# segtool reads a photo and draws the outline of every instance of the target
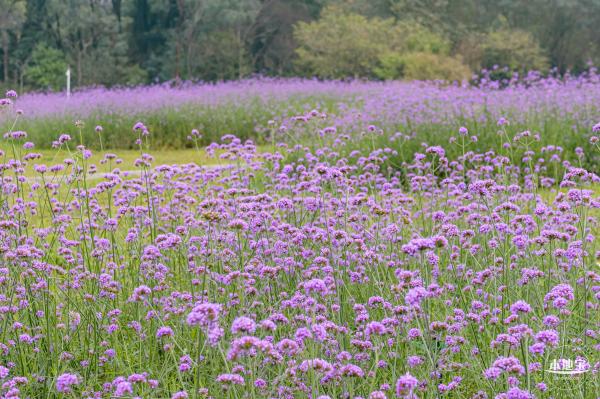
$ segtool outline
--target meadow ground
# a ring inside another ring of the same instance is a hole
[[[561,81],[551,78],[509,83],[507,88],[443,86],[433,83],[366,83],[258,81],[178,88],[161,87],[79,93],[67,103],[57,94],[16,96],[7,92],[2,119],[6,134],[0,150],[0,398],[308,398],[318,399],[449,398],[596,398],[600,396],[600,303],[599,190],[600,78],[592,75]]]

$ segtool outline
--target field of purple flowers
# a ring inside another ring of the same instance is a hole
[[[38,148],[50,148],[60,132],[72,132],[74,122],[79,120],[89,127],[103,125],[103,146],[115,149],[136,149],[133,140],[123,140],[123,133],[141,119],[152,133],[150,140],[153,149],[169,148],[173,149],[194,148],[187,137],[193,128],[202,131],[201,145],[208,145],[226,134],[233,134],[243,140],[251,139],[260,146],[270,140],[271,120],[277,125],[286,125],[290,118],[316,109],[329,115],[331,125],[347,134],[356,134],[374,125],[390,134],[401,132],[408,135],[416,134],[420,138],[406,144],[408,154],[419,150],[420,141],[434,145],[445,145],[449,137],[464,125],[476,131],[480,140],[498,146],[496,121],[501,117],[507,118],[514,129],[535,131],[541,134],[540,146],[560,144],[571,156],[576,147],[584,147],[590,127],[597,122],[600,111],[600,74],[592,68],[581,76],[543,77],[531,72],[527,77],[504,82],[491,81],[485,73],[472,85],[435,82],[343,82],[294,79],[254,79],[213,84],[187,84],[114,89],[93,88],[76,92],[69,98],[63,93],[28,93],[19,98],[17,108],[23,111],[19,121],[20,129],[25,130]],[[86,144],[91,149],[101,149],[97,134],[90,128],[83,131]],[[0,115],[0,129],[5,133],[12,126],[14,115]],[[449,148],[451,156],[460,155]]]
[[[313,109],[295,116],[271,115],[261,138],[251,141],[227,134],[206,147],[198,130],[185,133],[200,152],[221,158],[215,167],[191,164],[154,165],[151,150],[153,127],[138,121],[114,135],[140,150],[134,165],[123,165],[116,154],[105,152],[97,165],[89,160],[107,128],[88,121],[53,134],[54,162],[44,165],[29,134],[21,128],[18,107],[31,116],[55,105],[10,93],[0,101],[8,124],[0,156],[0,398],[304,398],[321,399],[470,398],[476,399],[593,398],[600,397],[600,248],[598,244],[600,196],[598,171],[600,82],[586,81],[539,81],[535,86],[501,90],[412,83],[416,98],[405,98],[394,84],[362,84],[379,92],[360,100],[361,110],[337,108],[335,116]],[[545,120],[575,126],[549,142],[543,131],[521,129],[522,124],[546,125]],[[446,135],[418,136],[419,125],[448,126]],[[389,130],[399,120],[414,127],[416,133]],[[567,135],[581,145],[565,151]],[[425,137],[436,138],[442,145],[425,144]],[[258,139],[268,151],[257,150]]]

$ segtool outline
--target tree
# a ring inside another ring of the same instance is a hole
[[[28,84],[34,87],[53,90],[59,90],[63,87],[65,79],[65,73],[67,66],[63,53],[55,48],[51,48],[43,44],[38,44],[32,53],[30,61],[25,69],[24,76]]]
[[[319,0],[307,0],[300,2],[293,0],[271,0],[268,7],[262,7],[261,12],[257,15],[256,20],[249,35],[249,53],[252,58],[254,70],[262,74],[288,75],[294,72],[294,57],[297,44],[293,36],[294,24],[300,21],[309,21],[317,18],[321,9],[321,4]]]
[[[225,25],[234,33],[237,42],[237,46],[238,59],[237,63],[238,67],[238,78],[242,78],[244,74],[248,72],[244,67],[244,61],[247,56],[247,46],[250,41],[250,35],[253,31],[253,28],[257,18],[263,8],[269,7],[273,0],[267,0],[263,1],[255,0],[229,0],[220,2],[220,7],[223,7],[223,20]]]
[[[589,60],[600,64],[600,43],[598,29],[600,25],[600,2],[595,0],[532,0],[525,2],[512,2],[505,14],[513,26],[530,32],[538,41],[548,56],[550,64],[557,67],[562,71],[570,70],[581,71],[587,69]]]
[[[258,16],[263,10],[269,8],[274,0],[219,0],[206,2],[202,12],[201,20],[205,20],[204,29],[196,31],[196,41],[190,39],[186,43],[186,54],[188,66],[188,74],[205,74],[206,70],[217,68],[221,70],[217,79],[225,79],[242,78],[253,70],[253,60],[248,50],[252,41],[252,36]],[[235,74],[231,73],[235,68]],[[208,73],[214,77],[214,73]]]
[[[394,43],[389,40],[395,36],[396,29],[392,20],[375,18],[369,19],[361,15],[346,12],[338,7],[327,7],[323,11],[319,20],[312,22],[299,22],[294,29],[294,36],[298,43],[297,53],[299,66],[321,77],[331,78],[360,77],[370,76],[377,65],[379,54],[389,49]]]
[[[168,2],[161,0],[136,0],[137,5],[129,10],[133,18],[132,32],[133,56],[154,75],[164,79],[191,79],[199,77],[210,80],[224,78],[228,79],[242,77],[253,70],[252,60],[248,52],[254,25],[260,12],[275,0],[203,0],[176,0]],[[235,73],[230,75],[234,67]]]
[[[472,75],[471,71],[459,58],[451,57],[446,55],[427,52],[412,52],[404,54],[395,52],[385,54],[380,57],[381,66],[375,70],[376,75],[383,79],[396,79],[401,78],[409,80],[432,80],[439,79],[449,81],[457,81],[468,80]]]
[[[600,64],[600,42],[597,28],[600,24],[600,1],[592,0],[317,0],[0,0],[0,50],[2,54],[0,79],[23,82],[25,71],[31,61],[34,49],[41,44],[62,52],[67,63],[73,66],[76,85],[129,84],[176,79],[208,80],[235,79],[255,73],[283,76],[302,74],[327,78],[356,77],[406,78],[438,75],[448,78],[463,76],[466,65],[473,70],[507,65],[514,70],[557,68],[562,72],[580,73],[588,68],[588,61]],[[455,68],[456,74],[450,74],[447,68]]]
[[[253,69],[247,50],[248,36],[262,6],[268,5],[269,0],[262,3],[257,0],[214,0],[205,2],[199,7],[197,2],[192,1],[193,5],[188,8],[193,11],[186,20],[184,19],[178,36],[184,38],[182,45],[188,78],[194,76],[201,75],[208,76],[213,79],[226,79],[241,78]]]
[[[106,56],[110,55],[110,51],[118,41],[118,22],[110,3],[100,0],[91,0],[87,1],[75,0],[49,0],[48,5],[48,11],[51,28],[56,38],[58,48],[64,49],[70,61],[75,64],[77,85],[82,85],[85,80],[84,66],[87,60],[102,57],[95,57],[91,52],[100,51]]]
[[[18,33],[22,26],[25,20],[26,10],[26,0],[0,0],[0,31],[3,54],[3,79],[5,83],[9,81],[9,69],[10,35],[12,33]]]
[[[512,29],[502,28],[502,29],[490,32],[484,38],[482,45],[482,66],[486,68],[492,68],[496,65],[502,67],[506,66],[513,71],[522,71],[535,70],[542,71],[548,68],[548,60],[538,43],[530,33],[517,29]]]
[[[237,35],[231,30],[212,31],[209,35],[204,35],[201,40],[194,41],[186,46],[186,55],[187,77],[202,77],[203,80],[215,81],[235,79],[248,73],[252,68],[250,61]]]
[[[450,56],[451,43],[446,38],[415,22],[402,21],[398,25],[401,39],[400,44],[396,49],[382,53],[379,57],[380,66],[375,70],[375,74],[382,79],[397,79],[424,80],[441,79],[449,81],[469,79],[472,73],[459,57]]]
[[[425,80],[432,79],[459,80],[469,78],[471,73],[459,58],[450,56],[451,44],[446,38],[413,21],[403,21],[396,23],[391,19],[369,18],[335,7],[325,9],[320,19],[310,23],[299,23],[295,33],[300,46],[297,51],[299,56],[298,63],[318,76],[338,78],[350,76],[359,77],[378,77],[384,79],[396,79],[400,78]]]

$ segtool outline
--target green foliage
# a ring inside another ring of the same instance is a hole
[[[398,26],[402,40],[402,49],[407,52],[418,52],[447,55],[450,51],[451,45],[449,41],[441,35],[430,30],[424,26],[412,21],[408,22],[401,22]]]
[[[486,35],[482,44],[482,58],[481,62],[483,67],[490,68],[496,65],[503,67],[505,66],[514,71],[538,70],[543,71],[547,69],[549,65],[548,60],[538,43],[531,34],[525,31],[503,28],[499,30],[493,31]]]
[[[302,74],[336,78],[392,76],[406,78],[406,53],[424,53],[408,57],[417,65],[427,57],[434,64],[418,76],[429,76],[454,64],[461,70],[451,76],[463,75],[464,69],[459,60],[473,71],[498,65],[519,71],[557,67],[562,71],[582,72],[589,67],[588,62],[600,64],[600,42],[597,28],[600,24],[600,2],[585,0],[542,0],[487,2],[470,0],[146,0],[0,0],[0,75],[4,86],[28,90],[41,88],[25,78],[24,73],[31,62],[34,48],[42,43],[63,53],[65,59],[73,68],[74,86],[136,84],[177,79],[210,81],[236,79],[254,74],[285,76]],[[442,71],[436,78],[450,76]]]
[[[25,70],[24,75],[27,83],[35,87],[46,89],[59,90],[63,88],[65,84],[65,73],[67,69],[67,65],[62,52],[54,48],[49,47],[43,44],[38,44],[32,52],[31,60]]]
[[[407,53],[404,57],[404,71],[403,78],[410,80],[419,80],[440,79],[452,81],[469,79],[472,74],[468,67],[464,65],[460,59],[453,57],[437,54],[422,52]]]
[[[460,80],[468,78],[472,72],[458,59],[448,55],[451,47],[449,41],[440,35],[414,22],[404,22],[397,24],[390,19],[373,18],[369,19],[361,15],[351,13],[336,7],[330,7],[325,9],[319,20],[309,23],[299,23],[295,31],[295,36],[299,43],[298,54],[298,63],[307,73],[328,78],[361,77],[376,77],[384,79],[433,79]]]
[[[9,31],[17,29],[21,27],[25,19],[26,13],[26,6],[27,4],[25,0],[0,0],[0,30],[4,30]]]
[[[250,57],[242,39],[232,30],[225,29],[220,31],[213,32],[201,40],[191,40],[178,48],[174,38],[167,50],[173,60],[179,59],[179,63],[175,62],[167,63],[162,66],[162,71],[165,76],[177,76],[183,79],[193,79],[197,77],[210,81],[231,80],[244,77],[251,73],[252,69]],[[177,36],[176,32],[172,32],[172,36]]]
[[[380,60],[381,66],[375,69],[375,72],[379,78],[386,79],[396,79],[401,78],[411,80],[425,80],[442,79],[448,81],[461,81],[470,78],[471,74],[470,70],[460,59],[444,55],[425,52],[412,52],[404,54],[393,52],[381,55]]]
[[[126,75],[121,73],[121,69],[127,67],[127,47],[124,42],[124,34],[119,32],[119,22],[109,2],[97,0],[83,2],[79,0],[48,0],[47,4],[48,12],[56,17],[49,22],[53,33],[58,39],[58,47],[62,48],[69,62],[73,66],[76,83],[81,86],[96,84],[113,84],[118,81],[123,82]]]
[[[380,65],[373,70],[378,77],[385,80],[391,80],[400,78],[404,75],[405,63],[405,55],[398,52],[389,51],[384,53],[379,56],[379,61]]]
[[[377,77],[388,80],[393,79],[424,80],[441,79],[449,81],[461,81],[470,77],[471,71],[462,61],[459,57],[450,57],[451,44],[446,38],[415,22],[404,22],[397,24],[397,36],[389,50],[382,53],[378,56],[379,65],[375,68],[374,72]]]
[[[319,20],[309,23],[300,22],[294,31],[295,37],[299,44],[297,51],[298,57],[298,65],[305,70],[320,77],[332,78],[359,77],[369,76],[377,65],[379,54],[387,50],[390,44],[390,36],[394,36],[397,31],[392,20],[384,20],[376,18],[370,19],[358,14],[347,13],[336,7],[330,7],[324,10]]]
[[[148,81],[148,72],[138,65],[132,65],[124,67],[120,71],[120,78],[116,80],[119,82],[123,82],[128,85],[134,86],[143,84]]]
[[[208,0],[200,2],[195,0],[184,0],[172,3],[156,0],[150,2],[149,12],[156,21],[158,31],[148,31],[158,43],[153,51],[140,54],[142,63],[150,66],[149,70],[165,80],[174,78],[180,79],[224,80],[240,78],[252,73],[253,67],[249,47],[256,21],[261,12],[265,9],[267,4],[256,0]],[[140,35],[140,43],[133,43],[137,46],[142,47],[146,46],[147,37]],[[137,22],[134,23],[134,32],[137,37]],[[169,19],[173,15],[183,16],[181,18]],[[162,22],[166,26],[159,26]]]
[[[4,79],[5,83],[9,78],[10,60],[11,34],[17,37],[20,35],[20,30],[25,20],[26,12],[26,2],[23,0],[0,0],[0,39],[3,55],[2,66]]]

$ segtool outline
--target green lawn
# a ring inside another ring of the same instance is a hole
[[[215,165],[227,163],[228,161],[219,158],[219,151],[217,151],[215,156],[209,156],[203,149],[199,150],[193,149],[185,149],[181,150],[173,150],[149,151],[154,159],[153,166],[165,164],[180,164],[195,163],[199,165]],[[134,164],[136,159],[140,158],[140,152],[132,150],[108,150],[104,151],[93,151],[92,156],[87,163],[96,165],[99,171],[109,171],[108,165],[99,163],[107,154],[114,154],[122,162],[116,163],[114,159],[111,165],[111,169],[117,167],[123,170],[137,170]],[[30,164],[44,164],[49,166],[61,163],[64,159],[72,157],[67,151],[63,150],[60,151],[48,149],[36,150],[30,150],[43,156],[39,159],[29,161]],[[12,159],[12,149],[0,145],[0,150],[4,151],[7,157]],[[27,167],[25,176],[35,176],[36,174],[32,167]],[[269,150],[270,146],[259,146],[257,151],[262,152]]]

